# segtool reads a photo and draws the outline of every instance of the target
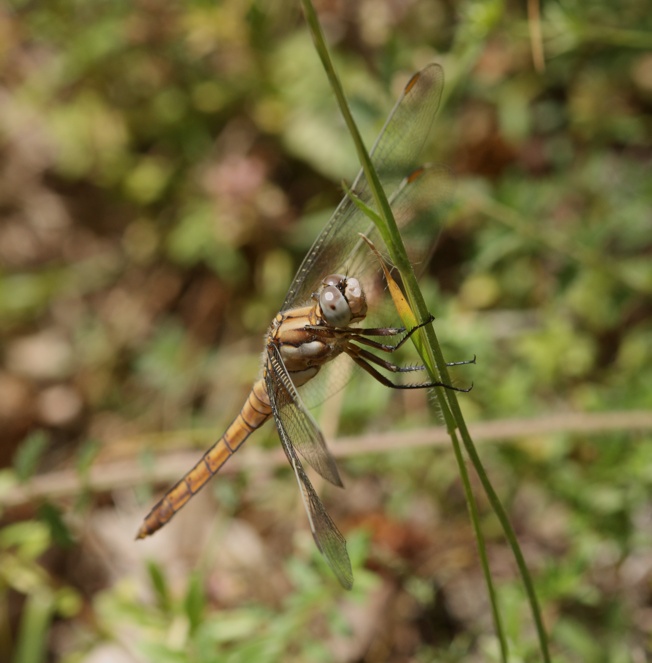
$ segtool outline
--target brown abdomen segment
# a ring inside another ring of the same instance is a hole
[[[241,411],[222,436],[202,457],[199,461],[180,481],[175,484],[153,508],[146,517],[137,534],[138,540],[152,534],[163,526],[216,474],[228,459],[246,440],[252,432],[261,426],[271,416],[271,409],[265,383],[262,379],[255,383]]]

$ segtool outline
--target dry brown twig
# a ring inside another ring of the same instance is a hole
[[[129,488],[148,482],[157,485],[167,484],[178,479],[181,469],[196,462],[198,450],[192,449],[168,453],[159,458],[152,467],[144,467],[132,459],[99,463],[91,467],[87,475],[82,477],[76,469],[65,469],[38,475],[4,495],[1,499],[3,508],[17,508],[45,498],[55,500],[69,498],[85,490],[100,493]],[[556,434],[597,434],[616,431],[630,432],[652,430],[652,411],[623,411],[604,413],[568,413],[528,419],[511,419],[477,423],[471,426],[473,437],[479,442],[504,442]],[[427,428],[408,431],[369,434],[355,437],[344,437],[334,440],[330,446],[334,456],[339,458],[427,447],[445,448],[449,443],[449,438],[444,428]],[[238,455],[223,470],[231,474],[258,467],[280,466],[287,462],[281,448],[268,451],[250,448],[247,453]],[[142,439],[132,440],[133,448],[143,447]]]

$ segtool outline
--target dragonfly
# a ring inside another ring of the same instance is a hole
[[[395,382],[384,373],[398,374],[425,369],[421,366],[399,366],[379,355],[391,356],[419,328],[432,322],[432,316],[411,329],[386,325],[387,294],[381,264],[361,235],[377,246],[382,242],[374,224],[360,207],[359,200],[373,207],[371,192],[362,170],[350,187],[358,201],[346,194],[304,259],[278,313],[266,334],[261,373],[239,413],[221,437],[207,450],[192,469],[161,497],[145,518],[136,538],[145,538],[163,527],[220,469],[258,427],[273,418],[283,448],[298,484],[315,543],[342,586],[349,590],[354,582],[345,540],[328,513],[309,478],[302,461],[306,462],[322,477],[335,486],[344,487],[335,460],[306,404],[316,395],[309,388],[327,373],[332,387],[338,381],[331,376],[348,375],[341,367],[343,361],[353,362],[385,386],[398,389],[429,388],[439,386],[460,391],[469,391],[435,381]],[[433,63],[411,76],[369,153],[405,241],[411,237],[411,230],[426,226],[425,238],[416,233],[416,258],[423,257],[438,235],[439,222],[433,215],[438,203],[447,199],[451,180],[446,169],[430,165],[415,168],[417,156],[427,136],[440,102],[444,79],[442,67]]]

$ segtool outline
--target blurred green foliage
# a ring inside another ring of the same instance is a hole
[[[14,468],[0,474],[0,659],[16,663],[96,661],[103,653],[116,661],[447,661],[498,660],[453,458],[448,451],[398,448],[393,452],[343,461],[349,490],[336,498],[355,568],[355,593],[343,600],[311,545],[293,547],[278,520],[290,520],[297,489],[286,470],[222,477],[214,488],[221,513],[257,527],[276,566],[267,583],[250,577],[232,587],[209,547],[197,543],[198,568],[188,572],[189,558],[146,563],[109,547],[111,539],[130,539],[135,524],[119,521],[106,541],[97,537],[107,511],[118,519],[141,486],[107,490],[93,502],[86,490],[73,498],[8,509],[3,500],[36,472],[72,466],[85,482],[92,465],[125,460],[136,466],[150,431],[197,429],[206,447],[236,412],[258,370],[261,335],[278,308],[295,269],[341,194],[338,182],[359,168],[296,4],[287,2],[54,2],[37,4],[13,1],[0,10],[0,459]],[[463,405],[470,420],[536,417],[651,409],[652,399],[652,111],[652,13],[642,0],[543,3],[540,22],[545,70],[532,66],[537,27],[523,5],[496,0],[367,2],[318,5],[354,113],[366,138],[373,139],[408,74],[434,59],[443,65],[447,78],[444,102],[422,159],[447,163],[457,173],[456,207],[422,283],[449,360],[478,356],[478,365],[455,374],[460,383],[475,382]],[[544,432],[534,426],[507,444],[482,447],[482,456],[512,518],[536,578],[556,662],[638,663],[650,656],[652,450],[649,432]],[[427,397],[400,397],[356,376],[340,407],[339,430],[347,434],[406,429],[433,421]],[[513,660],[538,660],[522,593],[492,514],[480,501]],[[354,617],[362,615],[378,627],[364,638]],[[148,453],[164,453],[166,441],[156,436]]]

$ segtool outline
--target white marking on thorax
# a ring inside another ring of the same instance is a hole
[[[290,375],[295,386],[299,387],[307,383],[311,379],[319,372],[320,368],[319,366],[314,366],[301,371],[292,371]]]
[[[285,344],[280,347],[282,356],[285,361],[308,359],[322,356],[324,354],[325,344],[320,341],[311,341],[302,343],[296,346]]]

